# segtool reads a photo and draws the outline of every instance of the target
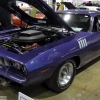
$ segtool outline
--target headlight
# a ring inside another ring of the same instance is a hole
[[[12,64],[15,69],[20,70],[25,74],[27,75],[27,71],[25,67],[21,64],[17,62],[13,62],[13,64]]]
[[[13,67],[19,70],[21,70],[22,65],[21,64],[17,62],[13,62]]]

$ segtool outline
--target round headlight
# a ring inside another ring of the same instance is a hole
[[[13,67],[19,70],[21,69],[22,65],[20,63],[14,62],[13,63]]]

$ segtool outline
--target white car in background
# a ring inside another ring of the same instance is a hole
[[[83,9],[96,11],[100,11],[100,7],[92,6],[81,6],[77,8],[79,9]]]
[[[67,9],[78,9],[89,10],[96,11],[100,11],[100,7],[92,6],[83,6],[83,5],[76,7],[71,3],[69,2],[62,2],[60,3],[64,4]]]

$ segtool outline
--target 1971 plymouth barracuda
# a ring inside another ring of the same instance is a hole
[[[0,31],[0,76],[2,76],[10,80],[23,85],[37,84],[38,83],[43,82],[52,90],[58,93],[63,91],[68,88],[71,84],[75,76],[76,70],[94,59],[99,56],[100,52],[100,29],[99,25],[100,19],[100,13],[96,11],[76,10],[72,10],[60,11],[56,13],[55,13],[53,9],[48,6],[43,0],[21,0],[35,7],[41,11],[42,12],[43,12],[46,17],[46,19],[41,19],[33,18],[28,15],[20,9],[9,0],[0,0],[0,5],[9,11],[17,16],[29,25],[31,27],[19,28],[8,30]]]

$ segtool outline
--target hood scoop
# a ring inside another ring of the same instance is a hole
[[[17,43],[26,43],[24,44],[29,43],[33,43],[38,42],[42,40],[46,39],[46,37],[43,33],[42,31],[32,30],[25,30],[27,31],[23,31],[17,34],[14,34],[12,37],[12,41],[13,41]]]

